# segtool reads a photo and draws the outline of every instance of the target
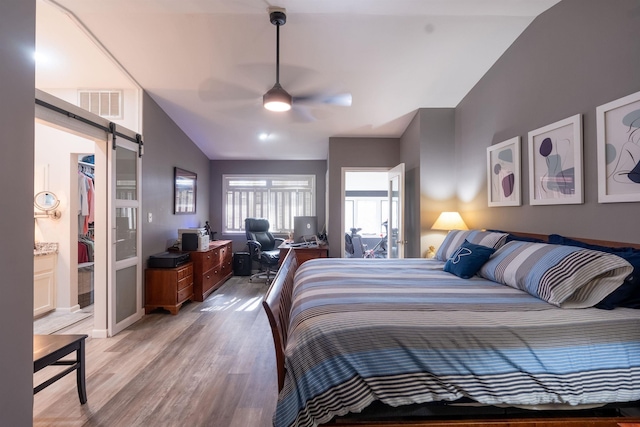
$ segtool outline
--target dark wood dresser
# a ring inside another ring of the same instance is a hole
[[[147,268],[145,271],[145,313],[149,313],[158,308],[163,308],[175,315],[185,301],[193,299],[194,295],[194,266],[193,262],[189,262],[174,268]]]
[[[200,302],[205,300],[211,293],[222,285],[233,274],[232,267],[232,241],[228,240],[217,240],[210,243],[208,251],[190,251],[190,255],[191,259],[194,264],[194,300]]]

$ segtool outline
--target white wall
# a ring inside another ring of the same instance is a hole
[[[141,133],[141,123],[140,106],[142,102],[141,98],[140,91],[136,89],[123,89],[111,88],[107,89],[101,88],[91,88],[87,90],[122,90],[123,94],[122,119],[108,119],[119,125],[138,133]],[[64,89],[38,88],[48,93],[74,105],[79,105],[78,98],[78,89],[74,88]]]
[[[73,310],[78,308],[77,241],[78,230],[77,171],[77,163],[78,153],[88,154],[94,152],[95,148],[94,142],[40,123],[35,123],[34,187],[34,194],[40,191],[51,191],[60,199],[61,219],[40,218],[36,219],[34,233],[36,242],[57,242],[59,246],[57,276],[57,310]],[[44,188],[44,182],[48,182],[48,188]],[[45,176],[48,168],[48,178]]]

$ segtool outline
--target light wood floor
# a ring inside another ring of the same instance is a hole
[[[200,426],[261,427],[272,426],[271,417],[275,409],[277,394],[275,358],[269,324],[261,305],[266,286],[263,282],[250,283],[247,277],[233,277],[201,303],[194,302],[184,305],[177,316],[154,312],[114,337],[106,339],[88,339],[86,347],[86,378],[88,402],[84,405],[79,404],[74,374],[69,375],[34,396],[34,426],[98,426],[102,427],[165,426]],[[91,321],[84,321],[58,333],[89,333],[92,327]],[[36,382],[52,374],[51,367],[34,376]]]

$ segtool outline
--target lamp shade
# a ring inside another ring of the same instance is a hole
[[[280,112],[287,111],[291,109],[292,102],[292,98],[290,94],[285,90],[282,87],[278,82],[270,90],[263,95],[263,107],[271,111],[275,111]]]
[[[447,231],[454,230],[468,230],[468,228],[458,212],[442,212],[434,223],[431,228],[435,230],[443,230]]]

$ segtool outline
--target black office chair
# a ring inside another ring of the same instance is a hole
[[[278,267],[280,250],[279,246],[284,242],[284,238],[275,238],[269,231],[270,226],[267,219],[259,218],[245,218],[245,231],[247,239],[247,244],[252,260],[259,262],[260,270],[258,273],[252,275],[249,280],[251,281],[255,278],[265,278],[268,284],[271,279],[271,274],[276,272]]]

